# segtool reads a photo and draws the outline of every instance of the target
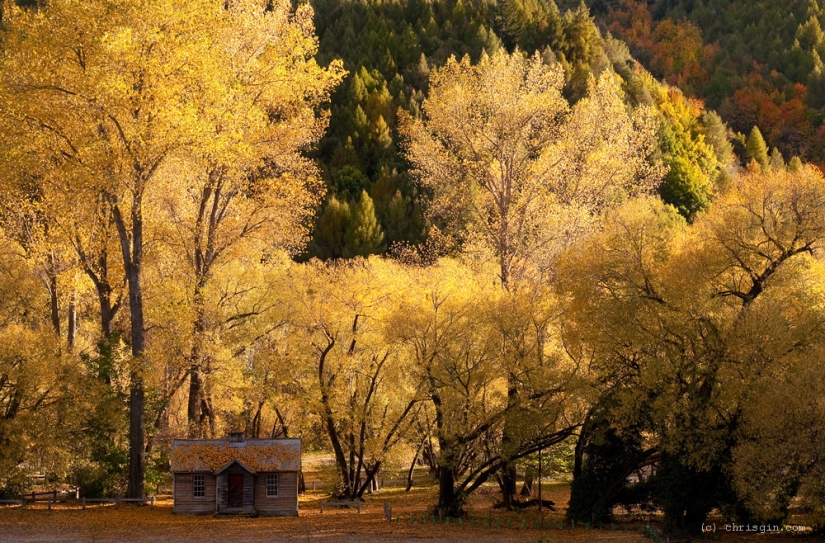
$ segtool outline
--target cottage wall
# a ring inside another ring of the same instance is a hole
[[[278,472],[279,477],[278,482],[278,497],[269,499],[266,495],[266,473],[258,473],[255,477],[255,494],[254,498],[255,504],[255,509],[262,514],[293,516],[298,516],[297,472]]]
[[[214,475],[209,474],[205,474],[205,496],[201,497],[193,497],[193,474],[189,473],[177,473],[174,477],[174,498],[173,513],[200,514],[207,514],[215,512],[216,502],[216,479]]]

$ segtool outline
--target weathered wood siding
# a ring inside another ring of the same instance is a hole
[[[281,515],[298,515],[297,472],[278,472],[279,477],[278,484],[278,497],[269,499],[266,495],[266,473],[258,473],[255,477],[255,509],[262,514]]]
[[[185,474],[177,473],[174,477],[174,487],[173,494],[174,496],[173,513],[200,514],[215,513],[216,501],[216,479],[214,475],[208,474],[204,474],[205,484],[205,496],[201,497],[193,497],[193,474]]]

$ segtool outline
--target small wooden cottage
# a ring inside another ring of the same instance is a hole
[[[299,439],[244,439],[243,434],[230,434],[229,439],[211,439],[199,440],[177,439],[173,441],[171,467],[174,481],[173,500],[173,512],[184,514],[253,514],[298,516],[298,475],[301,469],[301,443]]]

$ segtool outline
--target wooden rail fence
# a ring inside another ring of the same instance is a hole
[[[4,499],[0,500],[0,505],[18,505],[24,508],[28,503],[46,502],[50,511],[53,503],[66,503],[68,501],[68,496],[59,498],[55,492],[49,492],[47,493],[36,493],[26,494],[24,498],[20,499]],[[106,504],[115,504],[115,509],[119,509],[120,503],[149,503],[152,510],[154,508],[155,496],[147,498],[91,498],[83,497],[78,500],[81,506],[82,510],[86,509],[87,504],[91,505],[95,503]],[[45,498],[37,497],[46,495],[51,496]]]

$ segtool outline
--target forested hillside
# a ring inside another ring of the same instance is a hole
[[[320,40],[319,57],[324,61],[342,57],[349,76],[333,95],[330,129],[319,145],[318,154],[330,192],[307,254],[324,258],[382,253],[398,242],[418,243],[426,239],[429,225],[424,213],[427,197],[412,183],[401,155],[397,123],[398,108],[419,116],[422,102],[426,96],[430,71],[453,55],[477,61],[485,51],[490,56],[500,49],[519,50],[528,55],[538,52],[547,63],[559,63],[565,74],[564,94],[573,103],[585,94],[589,77],[597,77],[605,70],[616,71],[624,79],[624,99],[629,106],[645,104],[658,108],[662,123],[659,150],[650,160],[662,162],[670,169],[661,190],[665,200],[676,205],[687,218],[707,206],[713,187],[737,162],[720,119],[697,102],[685,98],[677,88],[660,85],[636,63],[622,42],[602,37],[584,4],[562,13],[553,1],[512,0],[498,4],[474,0],[374,2],[362,1],[319,0],[314,3]],[[369,223],[358,240],[353,233],[362,219]],[[362,218],[366,207],[375,218]]]
[[[710,108],[717,110],[732,129],[747,135],[753,126],[758,126],[770,147],[777,147],[786,158],[798,156],[821,164],[825,163],[825,75],[823,71],[825,40],[822,29],[825,13],[816,0],[710,0],[703,2],[672,0],[651,2],[630,0],[609,1],[595,0],[588,3],[603,27],[629,43],[633,53],[655,76],[676,85],[689,95],[703,99]]]

